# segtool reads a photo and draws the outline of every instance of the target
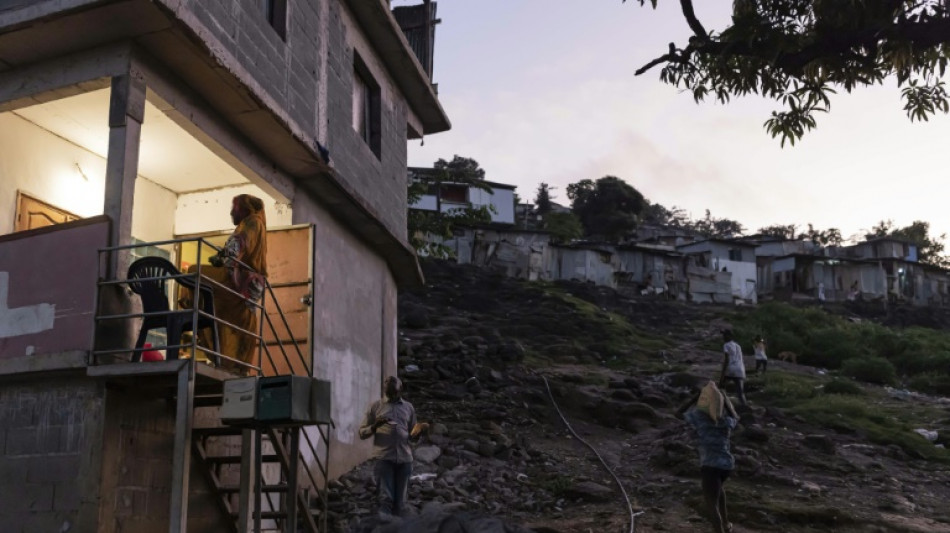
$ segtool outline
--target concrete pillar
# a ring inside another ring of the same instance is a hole
[[[110,240],[112,247],[131,244],[132,215],[135,181],[137,175],[141,127],[144,116],[146,85],[143,77],[133,69],[126,74],[112,78],[109,117],[110,132],[105,183],[104,214],[108,215],[112,221]],[[109,261],[108,277],[123,276],[128,267],[130,255],[127,251],[112,255]]]

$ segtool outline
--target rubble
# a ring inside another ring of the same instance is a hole
[[[632,300],[602,287],[560,282],[554,285],[572,295],[567,300],[553,297],[540,285],[513,280],[472,267],[426,261],[427,287],[400,297],[399,369],[407,399],[415,405],[419,419],[433,425],[417,446],[406,517],[392,520],[377,516],[370,461],[330,484],[331,531],[346,532],[447,531],[483,531],[487,533],[626,531],[629,515],[615,481],[588,450],[567,431],[554,408],[555,401],[581,437],[590,441],[621,480],[639,512],[637,531],[699,532],[708,529],[702,518],[697,456],[687,429],[672,413],[696,387],[717,371],[720,355],[700,347],[720,330],[722,309],[652,299]],[[867,443],[861,436],[825,432],[773,406],[756,406],[739,410],[743,421],[732,440],[737,469],[728,487],[736,531],[803,531],[833,527],[839,531],[873,531],[885,510],[884,531],[906,513],[925,513],[934,531],[950,531],[950,517],[936,510],[945,500],[950,474],[915,464],[900,447]],[[659,349],[614,342],[614,312],[654,335],[676,340]],[[611,359],[640,354],[646,350],[652,365],[645,371],[611,369]],[[883,471],[911,478],[896,494],[892,485],[865,481]],[[550,396],[540,375],[550,381]]]

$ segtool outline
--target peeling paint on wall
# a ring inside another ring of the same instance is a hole
[[[9,272],[0,272],[0,338],[7,338],[38,333],[44,331],[53,329],[55,318],[55,304],[42,303],[14,308],[8,308],[9,278]]]

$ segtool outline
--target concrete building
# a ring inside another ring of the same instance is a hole
[[[246,530],[252,522],[245,488],[238,499],[224,492],[220,470],[209,472],[210,453],[247,452],[247,433],[214,443],[215,426],[197,434],[199,423],[215,425],[222,381],[235,376],[191,359],[144,363],[92,356],[95,349],[133,347],[138,323],[128,320],[97,321],[95,316],[128,314],[141,308],[118,281],[136,255],[160,255],[182,269],[197,260],[197,237],[220,243],[233,228],[228,215],[231,196],[248,192],[264,199],[270,229],[268,270],[290,332],[264,337],[271,349],[301,345],[302,365],[290,369],[331,381],[333,430],[328,440],[311,427],[302,436],[316,444],[302,451],[301,473],[329,448],[328,475],[334,477],[369,457],[370,445],[356,437],[362,409],[381,394],[382,378],[396,371],[396,288],[422,281],[416,257],[406,238],[406,141],[450,128],[430,80],[384,0],[239,0],[215,3],[196,0],[12,0],[0,8],[0,501],[0,522],[21,531],[101,532],[210,531]],[[264,529],[297,530],[289,515],[265,520]],[[308,505],[307,489],[282,496],[281,506]],[[99,250],[138,243],[159,243],[110,253]],[[313,530],[313,515],[301,509],[299,522]]]
[[[491,224],[515,224],[515,190],[517,186],[487,181],[483,181],[491,190],[485,190],[468,184],[445,182],[430,185],[428,191],[409,207],[416,210],[449,212],[453,210],[470,208],[489,207],[491,211]],[[409,167],[409,179],[432,183],[432,176],[435,170],[430,168]]]
[[[756,245],[736,240],[716,239],[708,239],[703,241],[677,246],[677,251],[695,257],[697,266],[717,272],[727,272],[731,274],[731,287],[733,297],[752,303],[757,303],[757,278],[755,252]]]

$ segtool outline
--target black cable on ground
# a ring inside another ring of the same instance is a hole
[[[577,434],[571,425],[563,414],[553,396],[549,383],[545,376],[541,375],[546,387],[548,395],[553,405],[562,421],[572,435],[593,452],[602,465],[613,478],[620,490],[626,502],[629,514],[630,522],[629,533],[634,533],[636,516],[643,514],[643,510],[635,513],[630,499],[623,485],[618,477],[594,447]]]

